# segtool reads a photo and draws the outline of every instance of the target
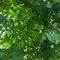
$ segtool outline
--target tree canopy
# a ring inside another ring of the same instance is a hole
[[[0,60],[60,60],[60,0],[0,0]]]

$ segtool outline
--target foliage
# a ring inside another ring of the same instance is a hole
[[[60,45],[59,47],[60,43],[60,24],[59,26],[60,20],[60,0],[29,0],[31,1],[27,0],[0,0],[0,60],[59,60],[60,58]]]

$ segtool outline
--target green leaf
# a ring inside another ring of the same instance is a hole
[[[46,4],[47,9],[48,8],[52,8],[52,6],[53,4],[49,2]]]
[[[60,37],[59,38],[60,35],[58,34],[53,33],[49,32],[50,33],[46,33],[47,38],[52,42],[58,44]]]

